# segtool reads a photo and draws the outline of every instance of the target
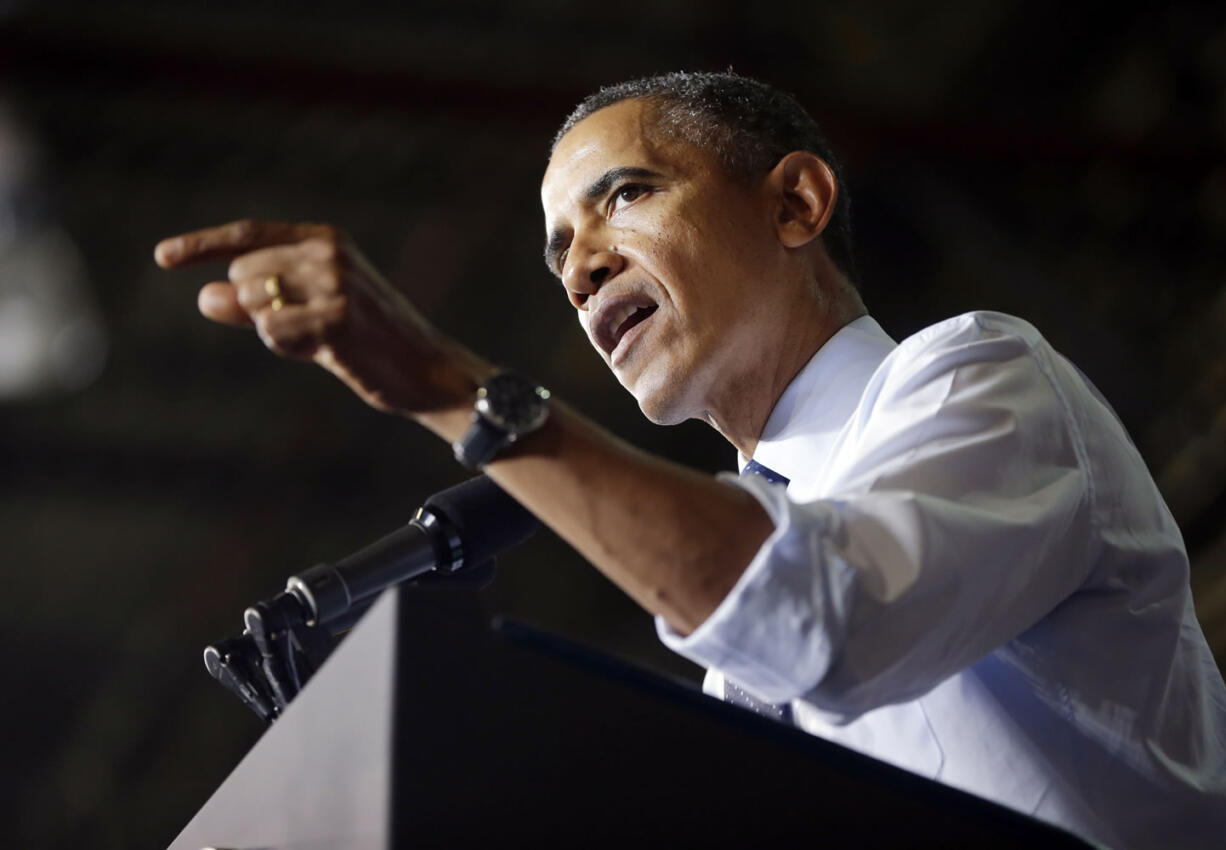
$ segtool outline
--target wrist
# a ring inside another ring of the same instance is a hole
[[[446,442],[452,444],[463,436],[471,421],[473,400],[475,396],[475,390],[467,404],[460,404],[452,407],[413,414],[412,418],[421,425],[429,430]]]
[[[483,470],[487,464],[502,456],[521,439],[538,431],[548,419],[550,392],[535,381],[514,370],[497,370],[479,387],[467,430],[452,446],[457,461],[473,470]]]
[[[411,418],[450,444],[459,439],[467,429],[480,386],[495,370],[489,363],[451,340],[445,340],[438,343],[437,357],[429,367],[430,377],[429,382],[433,389],[431,403],[408,414]]]

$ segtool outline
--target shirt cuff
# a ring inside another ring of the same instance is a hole
[[[837,531],[839,516],[825,501],[799,505],[788,500],[785,484],[773,484],[758,476],[739,477],[723,472],[719,478],[741,487],[756,497],[776,526],[734,586],[714,612],[687,637],[677,633],[660,617],[655,618],[659,637],[667,647],[697,663],[718,670],[759,699],[774,703],[787,702],[813,689],[826,674],[836,650],[836,636],[843,632],[853,585],[850,567],[833,553],[828,541]]]

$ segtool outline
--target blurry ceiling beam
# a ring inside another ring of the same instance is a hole
[[[355,109],[396,109],[414,113],[497,123],[502,128],[551,126],[594,87],[583,83],[572,85],[555,76],[546,86],[405,70],[352,68],[331,57],[314,58],[272,48],[218,56],[207,44],[167,47],[135,28],[129,33],[96,34],[68,25],[12,20],[0,26],[0,77],[26,91],[69,89],[97,91],[161,91],[243,101],[268,98],[287,103]],[[828,98],[797,88],[795,94],[816,112],[850,162],[871,159],[875,150],[917,150],[993,160],[1014,158],[1022,162],[1108,158],[1156,171],[1199,171],[1219,163],[1224,150],[1212,137],[1127,141],[1030,121],[1016,123],[975,121],[956,115],[918,120],[869,111],[854,103],[830,104]]]
[[[256,53],[219,56],[202,45],[189,50],[177,45],[173,49],[142,41],[134,32],[131,38],[101,37],[77,30],[11,22],[0,26],[0,78],[23,91],[66,88],[82,91],[163,92],[246,101],[269,98],[286,103],[365,108],[398,108],[420,113],[529,122],[551,121],[587,93],[576,90],[543,91],[467,79],[359,69],[278,52],[275,47]]]

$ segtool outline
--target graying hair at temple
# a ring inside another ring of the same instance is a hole
[[[687,72],[683,71],[636,79],[605,87],[584,99],[568,116],[555,135],[552,147],[576,124],[598,110],[625,100],[642,99],[650,104],[649,116],[655,130],[666,138],[683,140],[714,153],[732,178],[746,183],[767,173],[786,153],[806,149],[822,158],[834,173],[839,185],[838,199],[823,238],[831,259],[853,283],[857,277],[852,247],[850,194],[841,174],[841,167],[816,122],[793,96],[760,81],[730,72]]]

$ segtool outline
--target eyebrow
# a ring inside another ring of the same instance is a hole
[[[585,205],[590,204],[604,196],[614,185],[627,178],[650,179],[657,179],[664,176],[658,172],[646,168],[630,166],[620,166],[608,170],[586,188],[580,195],[581,202]],[[555,228],[549,235],[544,250],[544,260],[551,273],[557,274],[556,264],[567,238],[565,230],[561,228]]]

